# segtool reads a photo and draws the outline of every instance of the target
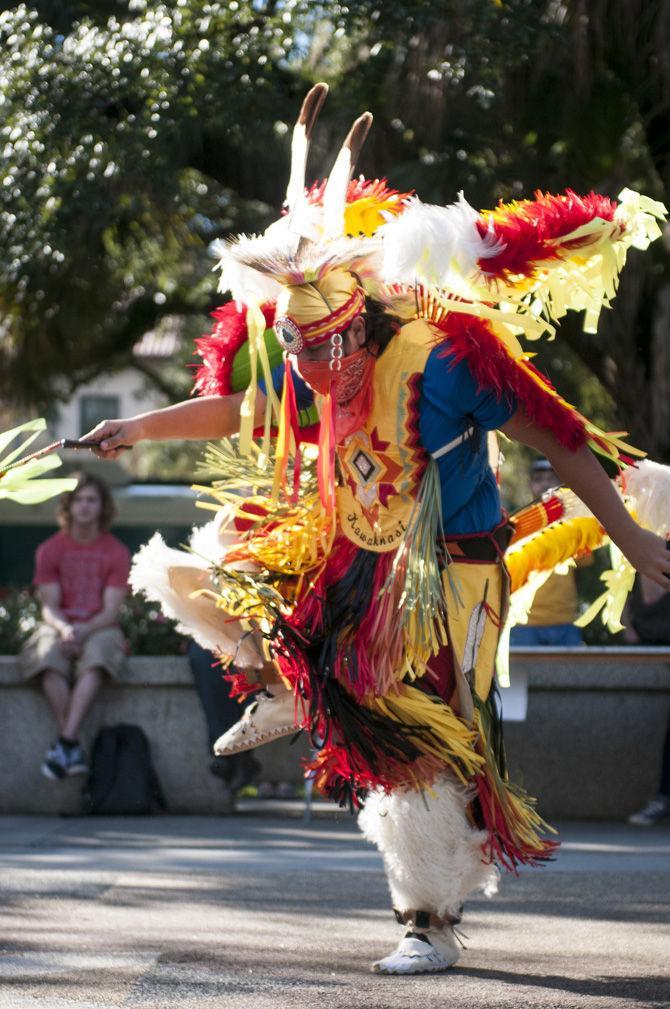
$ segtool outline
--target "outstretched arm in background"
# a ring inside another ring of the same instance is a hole
[[[100,443],[95,453],[103,458],[110,459],[116,458],[124,448],[133,446],[143,440],[216,440],[230,436],[238,431],[240,420],[240,410],[245,394],[241,392],[225,396],[208,396],[196,398],[129,418],[103,421],[82,438]],[[262,425],[265,411],[265,396],[258,391],[256,398],[255,421]]]
[[[638,525],[628,512],[607,475],[591,451],[585,446],[576,451],[571,451],[560,444],[552,432],[535,424],[520,408],[500,430],[509,437],[533,448],[548,458],[560,479],[578,495],[604,527],[610,538],[619,548],[635,569],[652,580],[666,591],[670,590],[670,554],[664,539]]]

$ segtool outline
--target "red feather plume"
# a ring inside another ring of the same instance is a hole
[[[386,178],[370,180],[363,178],[350,180],[346,196],[346,203],[349,204],[363,198],[376,198],[381,202],[395,196],[400,196],[400,203],[412,195],[414,191],[401,192],[388,186],[388,182]],[[310,205],[321,206],[325,187],[328,179],[317,182],[314,182],[306,192],[307,200]]]
[[[496,335],[487,321],[474,316],[453,312],[435,326],[444,336],[444,356],[453,355],[455,365],[465,359],[479,387],[493,390],[500,399],[504,393],[511,393],[523,407],[528,416],[540,426],[551,430],[561,444],[573,451],[585,444],[587,440],[584,418],[572,407],[559,397],[550,381],[525,358],[521,366],[512,356],[502,341]]]
[[[248,339],[248,333],[246,321],[246,307],[231,301],[213,311],[210,316],[216,321],[211,333],[195,340],[196,352],[204,362],[196,370],[193,393],[201,396],[214,395],[227,395],[233,392],[231,378],[235,355]],[[275,310],[273,304],[263,304],[262,308],[267,328],[273,326]]]
[[[482,213],[477,225],[480,235],[495,239],[505,246],[497,256],[479,260],[479,267],[487,276],[505,278],[511,275],[532,276],[542,263],[560,258],[560,250],[554,247],[555,242],[596,218],[612,221],[617,205],[616,201],[593,192],[582,197],[568,189],[564,194],[554,195],[536,191],[536,199],[500,205],[495,210]],[[586,239],[564,244],[559,249],[578,248],[592,239]]]

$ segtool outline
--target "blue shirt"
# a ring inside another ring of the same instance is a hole
[[[312,391],[298,372],[294,366],[292,372],[293,383],[296,396],[296,402],[299,409],[303,409],[312,405],[314,396]],[[271,370],[274,388],[278,396],[282,394],[284,375],[284,363],[282,362]],[[265,395],[267,395],[267,391],[265,379],[260,375],[257,382],[259,390]]]
[[[510,394],[497,395],[492,389],[479,389],[466,361],[454,365],[454,357],[438,347],[429,354],[424,372],[419,410],[419,427],[422,444],[432,454],[472,428],[472,434],[457,445],[437,458],[442,494],[443,527],[447,534],[465,534],[489,531],[500,521],[502,513],[499,493],[494,475],[488,463],[486,432],[498,429],[508,421],[516,411],[516,402]],[[311,404],[314,395],[294,368],[293,375],[298,407],[303,408]],[[279,395],[283,384],[284,363],[273,369],[273,383]],[[265,383],[259,379],[259,387],[265,394]]]
[[[459,444],[436,459],[440,475],[444,531],[448,534],[464,534],[489,531],[500,521],[502,515],[500,498],[494,474],[488,463],[486,433],[504,425],[516,411],[516,401],[510,394],[498,396],[492,389],[479,389],[466,360],[454,365],[453,355],[444,354],[444,348],[435,348],[428,358],[424,372],[419,410],[419,427],[422,444],[432,454],[472,428],[472,434]]]

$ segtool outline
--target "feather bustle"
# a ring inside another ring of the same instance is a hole
[[[235,356],[248,339],[248,332],[246,320],[246,307],[231,301],[216,309],[211,315],[215,323],[211,333],[195,340],[198,355],[202,361],[195,373],[193,393],[201,396],[214,395],[228,395],[234,392],[231,379]],[[274,306],[265,303],[262,308],[267,328],[274,324]]]
[[[560,259],[569,250],[560,244],[560,240],[597,217],[604,221],[613,222],[617,203],[608,198],[592,192],[584,197],[569,189],[563,194],[555,195],[536,192],[535,199],[499,205],[495,210],[482,212],[476,225],[481,237],[487,237],[498,244],[500,252],[479,261],[479,268],[489,277],[532,276],[542,263]],[[574,242],[570,251],[577,251],[580,243]],[[613,231],[624,229],[613,223]]]

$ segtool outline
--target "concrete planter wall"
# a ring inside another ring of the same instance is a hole
[[[152,757],[167,800],[168,810],[173,813],[206,814],[226,813],[228,804],[222,783],[207,770],[210,757],[205,724],[186,657],[130,657],[120,683],[105,685],[86,721],[82,735],[84,745],[89,749],[100,726],[127,723],[141,725],[150,741]],[[79,777],[51,783],[39,772],[44,752],[56,735],[52,718],[38,687],[20,682],[15,657],[0,657],[0,745],[3,755],[0,783],[0,813],[72,814],[82,811],[81,791],[84,778]],[[310,752],[302,739],[291,747],[289,739],[281,739],[257,751],[265,766],[261,779],[297,781],[300,777],[300,759]]]
[[[590,647],[558,650],[530,649],[513,654],[512,669],[526,670],[529,681],[528,716],[526,722],[505,724],[505,736],[510,766],[510,777],[540,799],[539,810],[550,819],[622,819],[648,801],[657,791],[662,749],[670,708],[670,648],[602,648]]]
[[[532,795],[540,796],[540,811],[548,818],[620,819],[645,802],[656,790],[662,744],[670,706],[670,649],[592,648],[518,651],[513,655],[512,670],[528,674],[528,708],[526,721],[505,723],[510,775]],[[141,725],[150,739],[153,757],[171,812],[201,814],[223,813],[226,807],[220,782],[209,773],[206,731],[185,658],[130,658],[123,681],[105,688],[85,726],[84,743],[89,745],[100,725],[130,722]],[[0,734],[2,757],[0,780],[0,813],[75,813],[81,810],[81,778],[53,784],[42,777],[39,770],[43,754],[55,733],[45,701],[34,686],[20,684],[14,657],[0,657]],[[291,747],[285,738],[256,751],[263,764],[262,780],[300,780],[300,760],[309,753],[304,739]]]

